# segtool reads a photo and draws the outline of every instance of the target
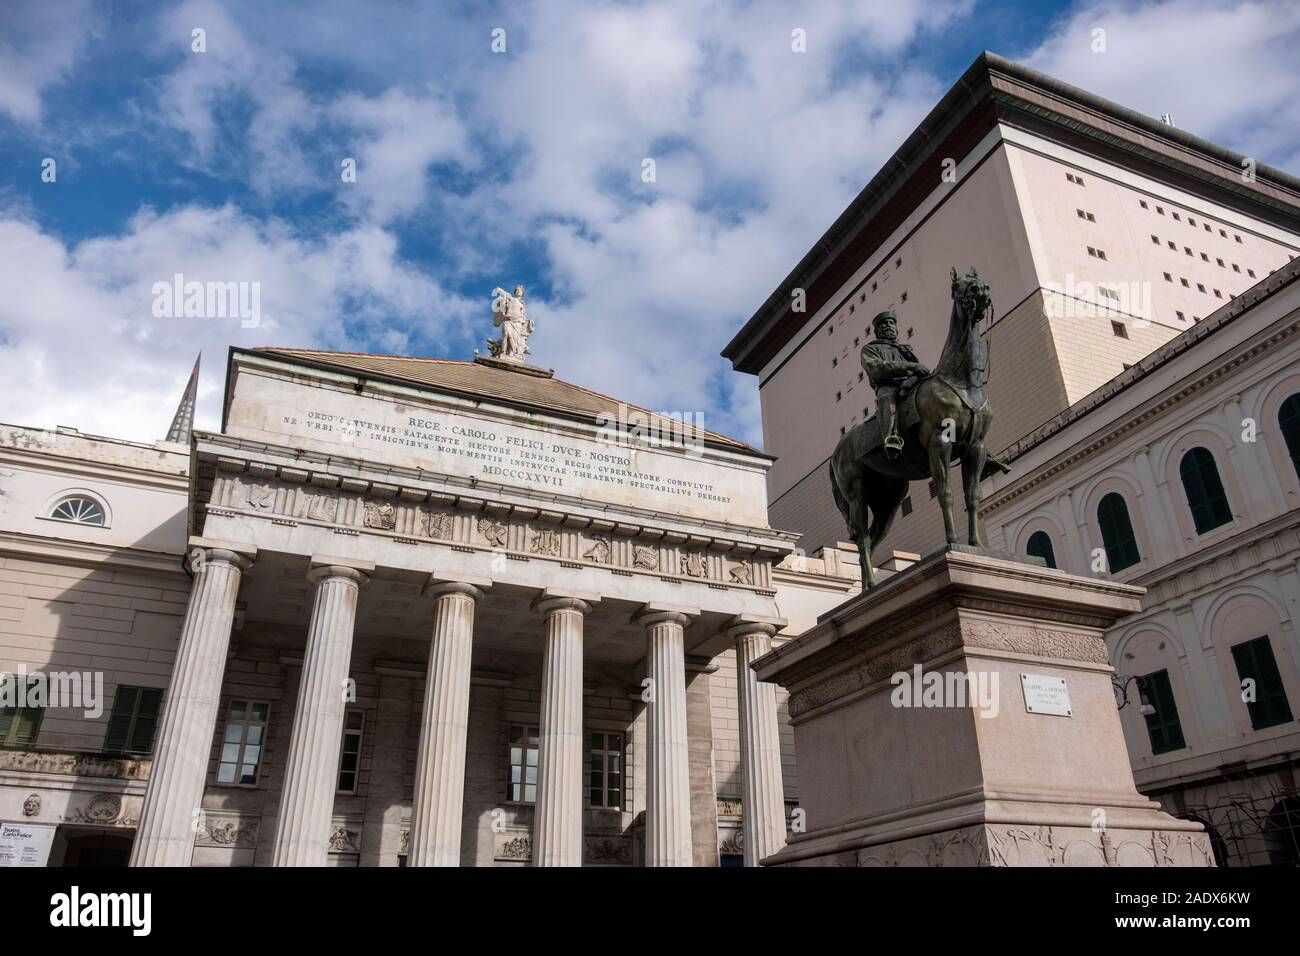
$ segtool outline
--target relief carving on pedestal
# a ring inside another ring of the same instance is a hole
[[[392,503],[364,502],[364,523],[366,527],[382,530],[394,530],[396,522],[396,508]]]
[[[594,534],[591,538],[591,543],[582,554],[585,559],[596,563],[605,564],[609,562],[611,551],[610,541],[608,535]]]
[[[453,536],[454,520],[451,514],[444,512],[425,510],[422,514],[423,532],[426,537],[443,540],[450,540]]]
[[[532,534],[529,549],[531,553],[549,556],[559,556],[561,547],[561,535],[558,530],[549,528],[536,529]]]
[[[629,841],[621,838],[601,837],[587,837],[584,842],[583,862],[587,864],[600,864],[631,865],[631,849]]]
[[[506,548],[507,532],[507,527],[504,522],[485,516],[479,516],[477,525],[479,531],[491,547]]]

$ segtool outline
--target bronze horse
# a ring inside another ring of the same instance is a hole
[[[951,462],[961,461],[971,546],[982,546],[977,513],[980,498],[979,483],[986,471],[1009,470],[1002,462],[991,460],[983,441],[993,417],[984,391],[988,377],[988,351],[979,331],[980,321],[993,305],[989,288],[973,268],[964,276],[952,269],[952,305],[948,335],[937,367],[897,404],[898,427],[906,442],[899,456],[886,457],[876,417],[859,424],[841,438],[830,460],[830,475],[835,501],[859,550],[864,591],[875,584],[870,552],[888,532],[911,481],[932,479],[943,514],[948,545],[957,545],[949,480]]]

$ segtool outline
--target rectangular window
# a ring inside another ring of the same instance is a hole
[[[1253,690],[1254,700],[1246,700],[1253,728],[1258,730],[1292,721],[1292,715],[1269,639],[1263,636],[1232,647],[1231,651],[1242,685],[1243,695],[1250,696],[1249,691]]]
[[[1167,670],[1161,670],[1138,678],[1138,686],[1143,704],[1150,706],[1154,711],[1144,716],[1153,754],[1161,754],[1185,748],[1185,741]]]
[[[1127,330],[1124,324],[1120,322],[1112,321],[1111,323],[1113,335],[1122,338],[1128,338]]]
[[[592,808],[623,809],[623,781],[624,777],[623,736],[618,733],[593,732],[590,736],[590,759],[589,804]]]
[[[21,706],[12,706],[0,708],[0,745],[23,746],[35,744],[38,736],[44,713],[44,708],[25,704]],[[19,675],[11,673],[3,674],[5,696],[17,702],[21,699],[30,700],[26,695],[19,695]],[[28,688],[35,688],[38,678],[28,677]]]
[[[1179,321],[1185,321],[1185,314],[1181,311],[1176,311],[1176,315]]]
[[[148,754],[152,749],[152,744],[162,697],[162,690],[157,688],[118,686],[103,746],[104,752],[119,753]]]
[[[363,739],[365,715],[363,710],[348,710],[345,715],[339,767],[338,792],[349,794],[356,793],[358,781]]]
[[[1148,205],[1146,201],[1144,200],[1139,200],[1141,208],[1146,209],[1148,209]]]
[[[1181,221],[1180,214],[1175,211],[1171,213],[1174,220]]]
[[[1151,235],[1151,239],[1153,243],[1159,245],[1160,241],[1157,235]]]
[[[508,774],[507,801],[516,802],[534,803],[536,799],[539,733],[538,728],[512,724],[509,729]]]
[[[216,783],[234,786],[256,786],[269,715],[269,702],[233,700],[229,702]]]

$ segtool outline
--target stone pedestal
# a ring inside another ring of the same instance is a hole
[[[932,556],[830,612],[804,635],[753,662],[758,679],[788,687],[799,763],[801,803],[807,828],[765,864],[804,866],[1060,866],[1213,866],[1208,838],[1199,824],[1173,818],[1136,791],[1111,686],[1104,630],[1139,608],[1142,589],[976,554],[947,551]]]

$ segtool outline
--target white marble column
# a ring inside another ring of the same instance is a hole
[[[779,733],[775,685],[759,682],[750,666],[751,662],[771,650],[771,638],[777,628],[768,623],[738,622],[728,627],[728,634],[735,642],[741,750],[742,806],[745,866],[758,866],[762,859],[781,849],[786,844],[786,833]]]
[[[475,605],[483,596],[483,590],[475,584],[438,581],[430,584],[424,592],[435,600],[433,633],[430,647],[420,731],[410,835],[408,866],[459,866],[460,857]]]
[[[647,609],[635,619],[647,629],[647,676],[651,681],[651,696],[647,703],[646,862],[647,866],[692,866],[692,850],[685,680],[684,631],[690,617],[678,611]]]
[[[192,587],[156,742],[150,775],[130,859],[131,866],[190,866],[198,826],[240,578],[252,563],[249,557],[219,548],[199,548],[191,551]]]
[[[546,614],[546,635],[543,659],[541,714],[539,728],[538,784],[533,833],[533,866],[582,866],[583,835],[583,632],[584,616],[592,611],[590,602],[574,597],[546,593],[533,604],[534,610]]]
[[[326,861],[337,783],[343,722],[346,706],[346,692],[359,590],[368,577],[356,568],[320,563],[307,573],[316,588],[294,719],[291,742],[282,785],[272,862],[274,866],[323,866]]]

